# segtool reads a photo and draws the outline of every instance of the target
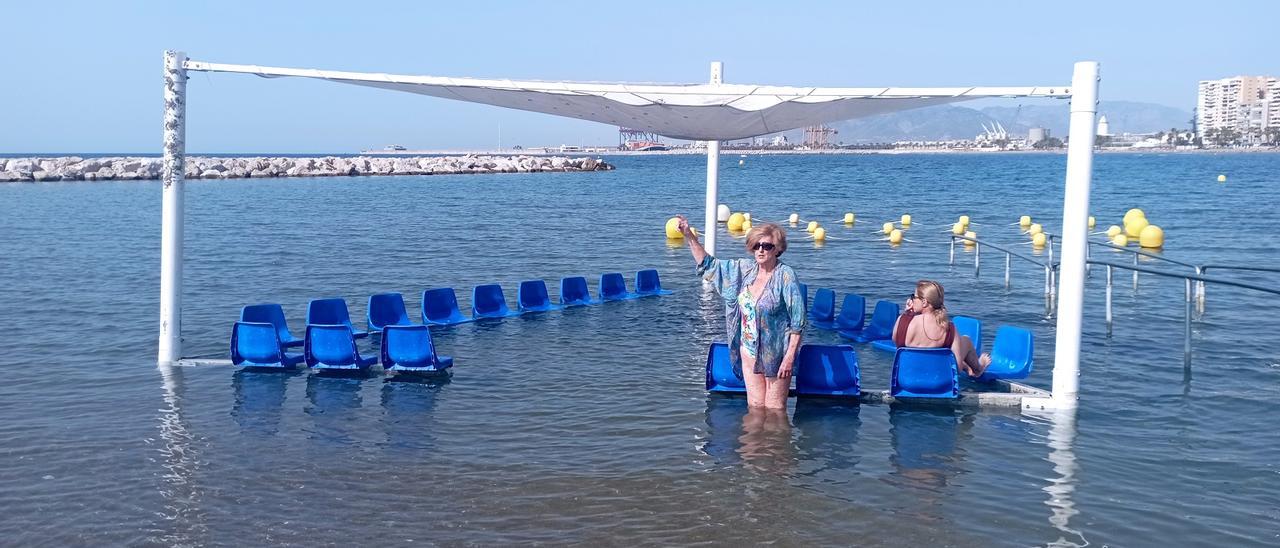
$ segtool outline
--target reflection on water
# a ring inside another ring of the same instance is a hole
[[[418,452],[434,447],[436,425],[434,417],[435,407],[443,389],[450,383],[451,377],[447,374],[419,375],[408,375],[400,373],[386,379],[381,390],[381,404],[386,415],[382,422],[385,429],[387,447],[391,450],[407,450],[419,458],[424,456]]]
[[[1054,466],[1054,471],[1059,477],[1049,479],[1049,483],[1043,490],[1050,495],[1045,504],[1051,508],[1052,514],[1049,519],[1050,524],[1065,535],[1050,543],[1050,546],[1071,546],[1080,547],[1088,545],[1083,533],[1069,526],[1070,518],[1079,513],[1071,498],[1075,490],[1077,481],[1075,477],[1077,466],[1073,445],[1076,435],[1076,411],[1071,409],[1058,411],[1051,416],[1052,420],[1048,436],[1048,444],[1051,450],[1047,458]]]
[[[340,375],[331,374],[325,375],[315,373],[308,375],[306,390],[308,405],[304,411],[313,418],[314,425],[310,433],[313,439],[347,445],[354,443],[353,434],[362,428],[360,414],[355,411],[362,407],[361,389],[367,377],[356,374]]]
[[[160,493],[165,500],[164,515],[166,527],[157,542],[164,545],[177,546],[199,545],[208,529],[200,503],[202,493],[195,480],[200,463],[194,447],[194,436],[191,432],[184,411],[183,401],[185,392],[182,366],[159,365],[162,381],[164,407],[160,408],[158,416],[160,435],[164,445],[161,449],[163,473]]]
[[[742,419],[742,425],[737,450],[742,462],[747,468],[760,473],[775,475],[788,475],[796,464],[796,452],[792,442],[792,425],[785,409],[770,409],[756,406],[748,408]]]
[[[861,425],[860,413],[861,407],[857,403],[832,399],[810,398],[796,398],[793,418],[794,426],[798,432],[796,444],[802,458],[813,462],[812,474],[817,474],[827,469],[840,471],[835,477],[850,477],[861,456],[857,449],[858,431]]]
[[[738,398],[713,394],[709,394],[706,400],[705,422],[708,428],[706,436],[700,448],[704,453],[710,456],[720,465],[736,465],[739,459],[737,451],[738,439],[742,432],[742,418],[746,411],[747,407],[745,398]]]
[[[273,435],[278,432],[286,395],[286,388],[291,379],[301,374],[301,370],[256,370],[252,368],[243,368],[235,371],[232,375],[232,381],[234,400],[232,415],[244,434]]]
[[[952,477],[962,470],[963,451],[958,450],[958,441],[961,437],[961,430],[972,426],[972,417],[950,408],[904,406],[895,404],[891,406],[889,419],[893,453],[890,460],[895,470],[896,479],[908,486],[936,492],[943,491],[949,484]]]

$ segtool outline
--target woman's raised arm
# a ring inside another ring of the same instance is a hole
[[[689,225],[685,216],[681,215],[677,215],[678,220],[678,229],[684,236],[688,244],[694,259],[697,264],[702,264],[708,255],[698,238]]]

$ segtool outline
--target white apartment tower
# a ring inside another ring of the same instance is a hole
[[[1216,129],[1229,129],[1237,131],[1247,140],[1260,139],[1265,128],[1274,127],[1280,128],[1280,78],[1261,76],[1239,76],[1227,79],[1199,81],[1197,105],[1197,130],[1202,135]]]

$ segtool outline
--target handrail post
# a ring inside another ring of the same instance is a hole
[[[954,234],[950,236],[949,255],[949,265],[954,267],[955,261],[955,252],[956,238]]]
[[[1139,271],[1135,269],[1133,272],[1133,290],[1138,291]],[[1135,267],[1139,266],[1139,255],[1135,253],[1133,256],[1133,263]]]
[[[720,140],[713,139],[706,141],[706,176],[704,234],[705,241],[703,245],[707,253],[714,256],[717,250],[717,231],[718,187],[718,179],[720,148]],[[721,62],[712,62],[710,69],[710,84],[717,85],[722,83],[723,67]]]
[[[1091,259],[1091,246],[1086,242],[1085,255],[1086,262],[1085,269],[1086,277],[1091,277],[1091,266],[1089,262]]]
[[[975,241],[974,273],[975,278],[979,277],[980,270],[980,266],[981,244]]]
[[[1053,242],[1053,236],[1048,234],[1046,238],[1047,242],[1047,248],[1048,252],[1047,257],[1048,257],[1048,261],[1051,265],[1054,261]]]
[[[1006,290],[1010,288],[1011,260],[1011,254],[1008,252],[1006,252],[1005,271],[1005,278],[1004,276],[1005,288]]]
[[[1113,314],[1112,310],[1113,296],[1113,267],[1107,264],[1106,269],[1105,313],[1106,334],[1109,339],[1112,335],[1113,327]]]
[[[185,147],[185,113],[187,72],[184,65],[186,53],[166,50],[164,54],[164,75],[163,154],[161,166],[162,190],[162,227],[161,238],[158,361],[159,366],[179,363],[182,351],[181,331],[183,254]]]
[[[1192,350],[1191,346],[1192,328],[1192,307],[1193,301],[1192,280],[1189,278],[1184,278],[1185,282],[1186,299],[1185,306],[1185,318],[1184,325],[1185,329],[1184,344],[1184,376],[1189,374],[1191,365]]]
[[[1198,312],[1203,318],[1205,311],[1205,285],[1204,281],[1197,281],[1196,286],[1196,296]],[[1196,272],[1197,276],[1203,276],[1208,267],[1204,267],[1196,266]]]

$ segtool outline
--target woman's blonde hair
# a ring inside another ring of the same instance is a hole
[[[753,252],[756,244],[765,236],[771,236],[776,249],[777,256],[781,256],[787,248],[787,243],[785,231],[779,225],[772,223],[766,223],[758,226],[753,226],[747,233],[746,246],[747,252]]]
[[[925,302],[932,306],[935,320],[940,327],[944,328],[948,328],[950,322],[946,310],[944,302],[944,291],[942,286],[937,282],[929,280],[918,280],[916,287],[916,294],[920,296]]]

